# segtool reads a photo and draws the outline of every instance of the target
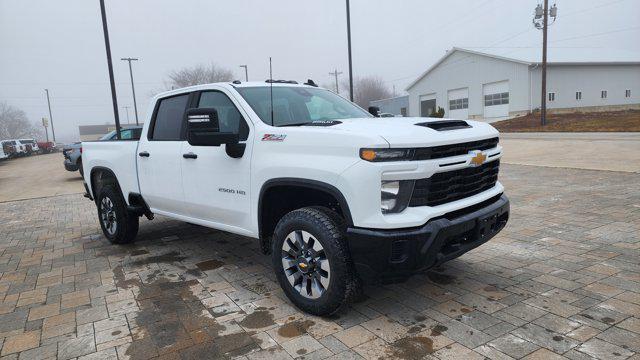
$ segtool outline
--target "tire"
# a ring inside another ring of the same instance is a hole
[[[137,234],[139,226],[139,220],[138,216],[128,211],[127,206],[119,190],[113,185],[105,185],[100,191],[97,199],[98,217],[99,222],[104,235],[112,244],[127,244],[133,242]]]
[[[319,316],[331,315],[350,303],[354,296],[359,293],[359,284],[345,238],[345,231],[342,219],[334,212],[324,207],[308,207],[292,211],[282,217],[276,226],[272,240],[272,261],[276,276],[286,296],[299,308],[307,313]]]

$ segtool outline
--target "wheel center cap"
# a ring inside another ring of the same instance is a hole
[[[297,259],[297,266],[301,272],[306,273],[308,273],[312,271],[313,270],[313,266],[306,258],[302,257],[301,257]]]

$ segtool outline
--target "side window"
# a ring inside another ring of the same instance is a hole
[[[229,98],[224,93],[217,91],[207,91],[202,92],[198,103],[198,108],[215,108],[218,113],[220,132],[238,133],[240,136],[240,140],[247,140],[249,131],[249,129],[246,122],[239,111]]]
[[[121,133],[121,139],[124,140],[130,140],[133,138],[132,135],[132,130],[130,129],[126,129],[128,130],[122,130]]]
[[[160,103],[157,110],[152,133],[150,138],[153,140],[180,140],[182,126],[184,114],[189,96],[189,93],[160,100]]]

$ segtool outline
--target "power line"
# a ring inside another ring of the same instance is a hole
[[[339,90],[338,75],[340,75],[343,73],[338,71],[336,68],[334,71],[328,74],[335,77],[335,83],[336,93],[339,94]]]
[[[640,30],[640,26],[635,26],[637,27],[632,27],[614,30],[603,32],[584,35],[571,37],[558,39],[549,42],[556,42],[570,40],[585,38],[603,35],[614,33],[629,31],[636,30]]]

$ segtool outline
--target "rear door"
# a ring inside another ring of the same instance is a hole
[[[185,215],[184,200],[181,171],[182,161],[182,148],[184,140],[184,115],[191,95],[186,93],[158,100],[156,105],[147,134],[141,137],[138,148],[137,160],[140,189],[145,200],[153,212],[181,215]]]
[[[230,96],[222,90],[209,90],[194,93],[192,107],[216,108],[218,114],[220,131],[238,133],[241,143],[247,143],[243,156],[239,158],[233,158],[226,154],[226,145],[216,146],[193,146],[184,141],[182,152],[185,157],[181,159],[186,209],[190,217],[218,224],[218,228],[231,227],[245,229],[250,228],[250,170],[252,147],[252,142],[247,140],[251,135],[247,116]]]

